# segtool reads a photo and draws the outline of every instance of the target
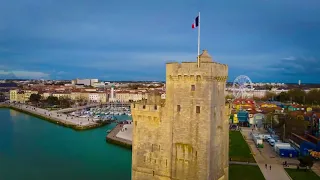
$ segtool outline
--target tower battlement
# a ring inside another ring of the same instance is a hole
[[[169,81],[183,80],[196,81],[226,81],[228,77],[228,67],[227,65],[212,61],[212,60],[211,56],[206,52],[208,51],[204,51],[202,55],[199,56],[200,63],[200,67],[198,67],[198,63],[196,62],[180,62],[182,63],[175,62],[167,63],[166,66],[166,80]]]

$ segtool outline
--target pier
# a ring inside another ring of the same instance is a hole
[[[102,126],[106,124],[108,123],[98,123],[94,122],[92,118],[83,118],[71,116],[57,112],[52,111],[48,111],[48,110],[35,107],[29,105],[21,104],[0,104],[0,107],[7,108],[8,108],[28,114],[48,121],[59,125],[71,128],[75,130],[83,130],[90,129]]]
[[[122,127],[126,124],[118,124],[115,128],[111,130],[111,131],[106,137],[106,141],[110,143],[116,144],[124,147],[127,148],[131,149],[132,145],[132,140],[127,136],[130,136],[130,131],[127,132],[127,135],[123,135],[125,134],[120,131],[124,128]],[[131,132],[131,139],[132,139],[132,130]],[[121,134],[119,137],[119,133],[121,133]]]

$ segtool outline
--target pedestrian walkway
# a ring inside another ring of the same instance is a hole
[[[313,172],[315,172],[319,177],[320,175],[320,162],[315,162],[312,168],[311,168]]]
[[[252,131],[251,129],[247,128],[242,128],[241,132],[249,146],[254,157],[258,165],[266,180],[291,180],[291,179],[286,172],[283,167],[281,163],[275,155],[273,151],[269,146],[265,144],[265,147],[260,149],[256,147],[250,135]],[[265,164],[267,164],[267,168],[266,169]],[[270,164],[271,166],[271,171],[270,168]]]

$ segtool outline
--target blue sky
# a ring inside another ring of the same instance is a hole
[[[155,0],[89,0],[0,0],[0,78],[35,78],[54,79],[97,78],[105,80],[165,80],[165,63],[169,61],[195,61],[197,53],[197,31],[191,29],[191,25],[198,12],[201,11],[201,49],[207,49],[216,61],[229,65],[229,82],[239,75],[247,75],[255,82],[298,82],[299,78],[303,82],[320,82],[319,74],[320,70],[320,0],[222,0],[217,1],[201,0],[176,0],[172,1],[164,0],[159,1]]]

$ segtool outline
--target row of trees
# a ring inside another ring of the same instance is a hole
[[[50,96],[46,99],[42,99],[41,95],[39,94],[31,94],[29,100],[32,104],[44,106],[58,106],[62,108],[70,108],[73,103],[71,99],[69,98],[60,98],[52,96]]]
[[[292,89],[287,92],[281,92],[280,94],[276,95],[276,94],[271,92],[267,92],[266,96],[260,100],[273,100],[283,102],[285,103],[290,102],[295,102],[301,104],[316,105],[320,105],[320,90],[314,89],[307,92],[301,89]]]

